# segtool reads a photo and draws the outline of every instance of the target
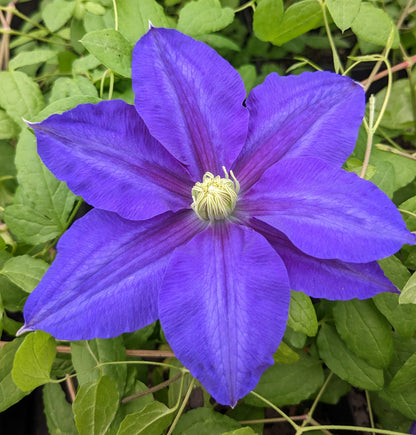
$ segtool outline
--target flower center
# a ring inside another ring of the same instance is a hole
[[[209,172],[204,173],[202,182],[197,182],[192,189],[192,194],[193,202],[190,206],[202,220],[207,220],[211,221],[227,219],[233,211],[235,207],[240,186],[232,171],[230,170],[231,180],[224,166],[225,179],[219,176],[215,176]]]

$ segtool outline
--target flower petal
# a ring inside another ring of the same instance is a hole
[[[385,194],[369,181],[361,179],[356,175],[331,166],[318,159],[286,159],[273,165],[239,202],[240,208],[246,216],[256,217],[283,232],[297,248],[311,256],[324,259],[339,259],[346,262],[365,263],[391,255],[398,251],[404,243],[412,244],[416,242],[416,236],[408,231],[396,207]]]
[[[29,297],[24,309],[25,325],[22,331],[42,329],[59,339],[72,340],[113,337],[125,332],[136,330],[158,319],[157,300],[160,287],[170,255],[175,248],[186,242],[204,228],[204,224],[189,210],[178,212],[174,214],[169,212],[145,221],[136,222],[124,220],[114,213],[94,209],[75,223],[62,237],[58,245],[58,255],[38,286]]]
[[[241,226],[222,222],[211,226],[188,243],[174,252],[159,295],[159,315],[167,339],[176,355],[219,403],[234,406],[238,399],[249,393],[256,385],[263,371],[273,363],[272,355],[277,348],[285,331],[290,295],[287,273],[281,260],[264,238],[251,229]]]
[[[262,234],[266,238],[282,259],[287,269],[292,290],[301,291],[312,297],[332,300],[367,299],[385,291],[398,293],[397,289],[384,274],[377,262],[363,263],[349,263],[338,260],[330,260],[318,259],[305,254],[294,246],[284,234],[256,219],[250,220],[250,226]]]
[[[134,108],[122,101],[116,100],[92,104],[81,105],[60,115],[54,115],[39,123],[29,125],[34,128],[38,142],[38,151],[45,164],[59,179],[66,181],[70,189],[95,207],[116,212],[123,217],[136,220],[142,220],[170,210],[175,211],[187,207],[192,201],[191,195],[192,183],[186,169],[155,140],[150,135]]]
[[[247,136],[248,113],[243,104],[245,97],[245,88],[239,75],[232,66],[208,46],[172,29],[153,28],[137,42],[133,52],[132,72],[133,88],[136,96],[135,103],[137,111],[144,120],[151,134],[157,139],[179,160],[187,166],[195,181],[200,181],[205,172],[210,171],[215,175],[223,173],[222,165],[229,169],[242,147]]]
[[[363,88],[351,79],[329,72],[307,72],[296,76],[280,77],[275,72],[266,77],[264,83],[254,88],[248,96],[246,104],[250,112],[249,131],[246,144],[233,167],[235,173],[243,189],[246,190],[258,180],[266,169],[282,158],[291,157],[317,157],[339,168],[353,151],[365,108],[365,94]]]

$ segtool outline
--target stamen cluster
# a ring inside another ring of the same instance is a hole
[[[219,175],[215,176],[209,171],[204,174],[202,182],[197,182],[192,189],[192,194],[193,202],[190,206],[202,220],[206,220],[213,221],[227,219],[232,213],[236,204],[240,186],[232,171],[230,173],[232,180],[230,178],[224,166],[223,169],[226,177],[222,179]]]

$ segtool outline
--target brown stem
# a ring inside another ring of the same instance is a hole
[[[182,372],[167,380],[161,383],[146,390],[127,397],[126,397],[121,400],[121,403],[127,403],[137,398],[153,393],[162,389],[181,378],[184,374]]]
[[[3,34],[2,37],[0,47],[0,70],[6,70],[8,66],[9,52],[8,46],[9,48],[10,35],[8,34]],[[8,13],[6,14],[6,18],[3,14],[1,10],[0,12],[0,20],[2,28],[6,29],[10,29],[10,24],[8,21]]]
[[[66,380],[65,382],[67,386],[69,395],[72,403],[73,402],[75,401],[76,395],[75,389],[71,378],[70,378],[69,374],[66,374]]]
[[[146,350],[126,349],[126,356],[136,357],[159,358],[164,358],[175,357],[175,354],[171,351],[150,350]],[[66,346],[58,345],[55,350],[59,353],[71,354],[71,350],[70,346]],[[6,341],[0,341],[0,349],[9,342]]]
[[[256,424],[260,424],[265,423],[263,424],[272,423],[278,423],[282,422],[283,423],[288,421],[286,419],[281,417],[276,417],[278,418],[268,418],[260,419],[246,420],[238,421],[241,425]],[[294,421],[302,421],[306,419],[308,415],[302,415],[300,416],[291,416],[290,418]]]
[[[392,73],[411,67],[416,63],[416,55],[415,55],[411,57],[410,57],[408,61],[403,62],[391,68]],[[372,78],[372,82],[374,82],[388,75],[388,70],[384,70],[377,74]],[[369,80],[369,78],[368,78],[360,82],[362,85],[366,85]]]
[[[416,156],[414,155],[405,153],[387,145],[381,144],[377,144],[376,147],[377,148],[383,151],[390,152],[412,160],[416,160]]]
[[[366,91],[367,91],[375,79],[376,76],[382,64],[382,61],[378,61],[375,65],[367,80],[364,80],[365,84],[363,83]],[[410,8],[411,8],[413,1],[414,0],[408,0],[408,2],[403,10],[403,11],[398,21],[396,26],[398,30],[400,30],[402,26],[404,21],[409,13]],[[386,49],[383,50],[383,55],[386,55]]]

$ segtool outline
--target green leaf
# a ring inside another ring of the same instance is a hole
[[[359,38],[367,42],[381,46],[386,46],[392,28],[394,32],[394,38],[392,48],[398,48],[400,44],[400,40],[398,31],[391,19],[382,9],[374,6],[368,2],[362,3],[358,14],[351,25],[352,30],[357,36]]]
[[[199,35],[195,38],[209,45],[217,50],[231,50],[236,52],[240,51],[240,47],[231,39],[224,36],[218,34],[214,34],[210,33],[211,34],[205,34]]]
[[[190,411],[181,416],[173,432],[173,435],[221,435],[225,432],[242,428],[236,421],[209,408],[199,408]]]
[[[108,430],[106,435],[116,435],[119,429],[120,425],[126,416],[130,414],[136,413],[144,408],[147,404],[152,403],[154,399],[152,394],[147,394],[136,398],[126,403],[121,403],[115,417]],[[133,387],[128,390],[124,395],[126,397],[149,390],[147,386],[141,382],[135,379]]]
[[[284,341],[288,343],[291,347],[293,347],[297,349],[302,349],[306,344],[307,337],[305,333],[295,331],[291,328],[287,326],[284,336]]]
[[[283,17],[283,0],[260,0],[253,15],[253,30],[255,34],[260,40],[267,41],[271,41],[279,35],[279,25]]]
[[[194,36],[218,31],[231,24],[234,18],[234,13],[233,9],[226,7],[223,9],[219,0],[196,0],[188,3],[180,10],[177,28],[178,31]]]
[[[98,30],[109,29],[113,28],[115,23],[114,16],[113,8],[111,6],[111,9],[107,9],[104,15],[99,15],[91,14],[90,12],[86,12],[84,18],[83,22],[86,33]]]
[[[393,337],[390,325],[382,314],[375,307],[371,299],[363,300],[354,299],[346,301],[337,301],[334,306],[333,310],[335,321],[337,331],[346,344],[351,351],[374,367],[379,368],[384,368],[388,366],[393,356]]]
[[[66,230],[68,216],[73,207],[76,197],[67,187],[65,183],[57,180],[41,161],[36,151],[36,137],[28,130],[24,130],[21,134],[17,147],[16,155],[17,177],[20,185],[19,189],[20,195],[16,197],[15,203],[5,209],[4,214],[5,221],[12,232],[21,239],[30,244],[36,244],[48,241],[62,234]]]
[[[316,335],[318,330],[318,324],[315,310],[311,301],[310,297],[301,292],[291,291],[291,297],[287,325],[297,332],[301,332],[311,337]]]
[[[103,6],[98,3],[95,3],[90,1],[85,3],[85,9],[93,14],[98,15],[104,15],[106,11],[106,10]]]
[[[379,395],[375,393],[370,394],[372,408],[377,417],[380,426],[385,430],[391,430],[396,432],[400,432],[407,433],[409,432],[412,421],[411,419],[406,419],[404,415],[394,409],[386,400],[382,399]]]
[[[74,60],[72,64],[72,72],[75,74],[84,74],[91,70],[92,70],[98,67],[101,63],[96,57],[90,54],[85,56],[84,56]]]
[[[371,177],[371,181],[391,198],[393,198],[395,187],[396,182],[395,177],[395,170],[393,166],[390,162],[386,161],[379,161],[377,165],[375,174]]]
[[[18,338],[4,345],[0,350],[0,412],[2,412],[20,400],[30,392],[23,392],[13,381],[12,372],[13,362],[17,351],[23,340],[23,338]]]
[[[412,213],[416,215],[416,196],[414,196],[400,204],[399,209],[401,210],[405,210]],[[416,231],[416,217],[411,215],[407,213],[402,212],[402,217],[406,224],[409,231]]]
[[[48,383],[43,388],[43,397],[44,411],[46,418],[48,429],[50,435],[77,435],[77,431],[75,425],[71,406],[66,399],[65,394],[60,384]]]
[[[162,403],[155,401],[148,404],[142,409],[139,412],[127,415],[121,424],[117,435],[137,435],[141,434],[146,435],[160,435],[169,426],[173,419],[174,410],[168,408]]]
[[[6,276],[12,282],[17,285],[23,290],[30,294],[37,285],[47,270],[49,266],[46,262],[40,259],[33,258],[27,255],[23,255],[21,256],[13,257],[4,264],[3,268],[0,272]]]
[[[237,421],[252,420],[260,420],[264,419],[264,409],[259,407],[251,406],[240,401],[237,406],[227,412],[227,416]],[[263,434],[263,430],[264,424],[262,423],[257,423],[247,425],[259,435]]]
[[[58,100],[51,103],[46,107],[35,117],[34,122],[39,122],[54,114],[59,114],[63,112],[71,109],[81,104],[93,103],[93,104],[97,103],[101,101],[99,98],[91,96],[85,96],[78,95],[69,97]]]
[[[399,303],[402,304],[416,304],[416,273],[413,273],[413,274],[407,282],[403,289],[403,290],[399,298]]]
[[[324,323],[318,335],[317,342],[320,356],[329,368],[342,379],[357,387],[370,390],[379,390],[383,387],[384,379],[382,370],[371,366],[364,360],[355,355],[346,345],[338,335],[334,327]]]
[[[390,405],[402,414],[412,420],[416,420],[416,391],[410,391],[394,393],[394,392],[388,390],[386,391],[382,391],[379,393],[381,398],[382,398],[390,403]]]
[[[351,26],[358,13],[360,9],[361,4],[361,0],[326,0],[325,3],[335,23],[339,29],[343,32]]]
[[[383,391],[379,392],[380,397],[385,400],[394,408],[404,415],[413,420],[416,420],[416,391],[413,389],[397,392],[393,391],[389,388],[385,388]],[[412,356],[412,355],[416,353],[416,339],[412,338],[403,338],[396,334],[394,342],[395,348],[394,357],[392,363],[386,371],[386,380],[392,380],[394,377]]]
[[[86,341],[71,342],[71,351],[72,361],[77,374],[78,381],[80,385],[94,381],[99,379],[101,373],[106,376],[112,378],[117,384],[118,390],[123,393],[125,386],[127,374],[127,367],[124,365],[106,365],[98,369],[90,370],[97,366],[97,363],[101,363],[115,361],[122,361],[126,359],[125,349],[121,336],[109,339],[97,339]]]
[[[5,219],[12,232],[21,239],[30,244],[36,245],[36,244],[45,242],[52,239],[63,232],[63,231],[57,229],[57,225],[50,217],[46,215],[40,210],[34,209],[34,205],[15,204],[8,207],[5,211]]]
[[[190,386],[192,381],[192,377],[184,375],[181,378],[176,380],[176,381],[169,384],[168,395],[168,400],[167,405],[173,408],[177,403],[179,399],[179,395],[182,394],[181,390],[186,391]],[[179,374],[179,370],[171,368],[169,372],[169,379],[171,379]],[[171,364],[177,367],[183,367],[180,361],[176,359],[172,359]]]
[[[279,24],[274,37],[270,42],[276,45],[281,45],[313,29],[321,26],[322,22],[322,10],[320,4],[315,0],[303,0],[293,4],[285,11],[282,19]]]
[[[336,405],[341,397],[348,393],[351,389],[350,384],[340,378],[337,375],[333,374],[323,393],[320,398],[320,402],[323,402],[329,404]]]
[[[277,406],[291,405],[296,404],[311,397],[322,385],[324,381],[324,377],[321,362],[305,354],[303,354],[300,360],[293,364],[283,364],[277,363],[267,369],[263,374],[259,382],[254,391],[269,400]],[[247,395],[244,399],[244,402],[252,405],[264,407],[266,405],[261,400],[251,395]]]
[[[6,176],[10,176],[14,177],[16,175],[16,171],[14,163],[15,157],[15,147],[9,143],[4,141],[0,141],[0,159],[1,163],[0,168],[0,177]],[[0,113],[4,113],[2,110]]]
[[[149,28],[149,21],[156,27],[170,27],[169,22],[163,10],[163,7],[154,0],[142,0],[138,1],[134,0],[116,0],[117,10],[119,21],[119,31],[131,44],[135,44],[137,40],[147,32]]]
[[[86,77],[80,76],[75,76],[74,78],[62,77],[56,80],[53,85],[51,92],[50,98],[50,102],[52,102],[69,97],[73,97],[77,95],[87,96],[98,97],[97,89]]]
[[[5,72],[7,71],[0,71],[0,106],[4,108],[9,116],[12,118],[15,123],[21,126],[25,125],[22,118],[30,120],[43,108],[44,104],[43,97],[38,85],[24,73],[17,71]]]
[[[273,356],[275,362],[278,363],[291,364],[297,362],[300,358],[299,354],[291,349],[287,344],[282,341],[279,346],[277,350]]]
[[[407,305],[403,304],[399,305],[399,295],[385,292],[375,296],[373,300],[379,310],[388,320],[396,331],[401,335],[407,337],[412,337],[416,329],[416,306],[412,304]]]
[[[247,65],[243,65],[237,69],[244,83],[247,95],[255,85],[256,83],[257,75],[255,66],[250,64],[245,64]]]
[[[405,186],[411,182],[415,179],[415,162],[405,157],[387,151],[383,151],[373,147],[370,160],[370,164],[376,166],[376,168],[379,168],[379,162],[387,162],[391,164],[394,170],[394,177],[392,178],[393,184],[393,192],[400,188]],[[377,171],[372,180],[373,182],[377,175]]]
[[[85,46],[87,50],[104,64],[108,68],[125,77],[131,77],[132,47],[127,39],[118,31],[111,29],[95,30],[88,33],[81,39],[81,43]]]
[[[30,65],[32,65],[45,62],[53,58],[58,52],[53,50],[47,49],[37,49],[39,50],[34,50],[18,53],[15,57],[10,60],[9,65],[9,69],[12,70]]]
[[[17,286],[10,281],[4,274],[0,274],[0,295],[5,309],[12,312],[21,311],[28,295],[22,290]],[[6,251],[2,251],[0,254],[0,268],[2,268],[7,261],[12,258],[12,255]]]
[[[19,133],[20,129],[19,127],[5,111],[0,109],[0,139],[9,139],[17,137]]]
[[[390,96],[381,121],[380,126],[395,130],[398,129],[406,129],[414,127],[412,102],[411,99],[411,91],[408,79],[401,79],[393,82]],[[386,87],[376,94],[375,115],[378,116],[384,103],[385,97],[386,97],[387,87]]]
[[[4,313],[3,320],[3,330],[7,332],[10,336],[16,336],[16,335],[18,331],[23,325],[23,323],[22,323],[10,318],[5,314]]]
[[[391,382],[388,387],[388,390],[394,392],[398,392],[411,390],[415,390],[416,386],[416,353],[409,358],[397,372],[394,376]]]
[[[391,256],[378,261],[378,262],[387,278],[397,287],[402,290],[410,277],[410,273],[407,268],[403,265],[397,257]],[[377,294],[376,298],[379,296]]]
[[[44,21],[46,26],[50,31],[54,32],[59,29],[68,22],[72,15],[75,5],[75,1],[53,0],[46,5],[42,12],[42,17]]]
[[[117,385],[114,380],[106,376],[102,376],[97,381],[93,381],[85,384],[80,387],[73,405],[73,409],[76,426],[80,435],[104,435],[111,423],[117,411],[119,404],[119,395]]]
[[[50,372],[56,353],[56,346],[54,338],[44,331],[38,330],[27,335],[15,355],[12,373],[13,380],[19,388],[25,391],[30,391],[37,387],[50,381]]]
[[[351,157],[347,159],[348,160],[344,163],[344,167],[347,171],[357,173],[355,174],[360,175],[363,166],[363,162],[358,159]],[[374,166],[368,165],[366,171],[365,175],[365,179],[368,180],[372,179],[377,170]]]

